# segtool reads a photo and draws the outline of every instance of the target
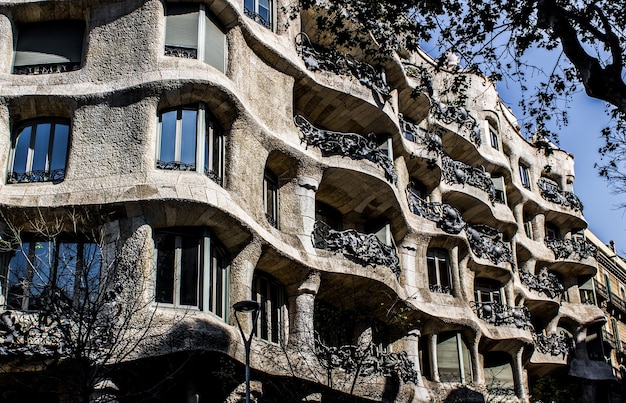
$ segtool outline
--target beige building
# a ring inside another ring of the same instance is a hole
[[[410,402],[446,400],[530,401],[533,388],[544,377],[567,374],[582,382],[587,402],[614,376],[597,347],[604,319],[603,310],[587,302],[588,279],[596,274],[595,248],[581,235],[587,225],[574,190],[574,157],[555,147],[548,156],[521,135],[515,116],[500,100],[493,84],[483,77],[465,75],[469,99],[461,107],[447,90],[458,61],[450,54],[442,72],[427,54],[400,52],[381,66],[360,55],[322,49],[313,13],[285,15],[286,0],[211,0],[183,3],[158,0],[118,0],[18,1],[0,2],[0,130],[0,203],[5,223],[2,291],[5,313],[1,321],[4,399],[74,400],[68,378],[47,388],[48,363],[71,369],[74,358],[64,356],[76,334],[84,334],[83,356],[96,361],[96,391],[122,401],[237,401],[242,392],[244,349],[231,305],[252,298],[262,305],[251,352],[253,396],[260,401],[381,401]],[[56,305],[75,313],[85,306],[98,314],[37,322],[39,311],[61,314]],[[58,224],[59,217],[77,211],[70,223]],[[127,352],[119,345],[136,337]]]

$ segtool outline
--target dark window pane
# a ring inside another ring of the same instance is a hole
[[[18,248],[14,255],[10,260],[9,264],[8,283],[8,294],[7,303],[10,308],[15,309],[27,309],[27,297],[28,283],[32,273],[32,267],[30,263],[30,258],[31,250],[34,250],[34,244],[27,242],[23,242]]]
[[[32,165],[32,171],[45,171],[47,166],[49,147],[50,133],[52,125],[48,123],[43,124],[39,124],[36,126],[34,148],[34,153]]]
[[[42,307],[40,297],[50,282],[51,270],[53,266],[54,252],[54,242],[34,242],[34,252],[32,255],[31,264],[33,269],[29,290],[29,303],[28,309],[39,309]]]
[[[75,243],[60,243],[58,249],[56,280],[56,286],[62,290],[64,295],[71,299],[73,299],[75,291],[78,292],[76,288],[80,283],[80,275],[78,257],[79,259],[79,244]]]
[[[28,153],[30,148],[31,138],[32,126],[27,126],[20,131],[16,140],[16,143],[14,153],[13,172],[20,173],[27,172],[27,167]]]
[[[56,124],[54,131],[54,140],[51,158],[50,163],[50,171],[65,169],[67,156],[69,133],[69,126],[62,124]]]
[[[82,58],[83,42],[85,26],[84,21],[66,20],[64,21],[50,21],[24,24],[19,26],[18,31],[14,66],[20,66],[75,62],[80,62]]]
[[[169,303],[173,303],[173,294],[175,259],[175,236],[167,234],[159,234],[157,238],[157,271],[155,297],[155,302]]]
[[[196,124],[197,116],[197,111],[185,109],[186,110],[182,110],[182,122],[181,145],[181,154],[180,161],[187,164],[194,164],[196,155],[196,134],[197,128]]]
[[[199,250],[198,239],[194,237],[182,237],[181,254],[181,269],[180,292],[180,305],[191,305],[198,306],[198,256]]]

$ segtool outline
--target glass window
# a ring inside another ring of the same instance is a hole
[[[441,382],[466,383],[472,383],[471,355],[466,343],[463,339],[461,333],[457,332],[445,332],[437,335],[437,360],[440,378]]]
[[[506,204],[506,190],[504,180],[505,179],[501,176],[495,176],[491,178],[494,185],[495,191],[495,201],[502,204]]]
[[[434,292],[451,294],[452,286],[450,276],[450,269],[448,261],[448,252],[443,249],[429,249],[427,252],[427,260],[429,283],[430,291]]]
[[[252,290],[253,299],[261,304],[261,310],[255,331],[255,335],[260,338],[275,343],[284,344],[285,312],[285,295],[283,286],[278,281],[263,273],[255,272],[253,277]]]
[[[49,119],[47,120],[39,120],[18,126],[13,139],[12,162],[12,168],[8,174],[8,183],[54,181],[64,180],[69,141],[69,123],[65,120]]]
[[[198,59],[214,67],[223,73],[226,69],[226,40],[225,35],[207,13],[203,4],[173,3],[166,6],[165,56]]]
[[[207,231],[199,230],[172,231],[157,231],[155,240],[156,250],[156,266],[155,299],[156,303],[170,304],[176,306],[194,307],[206,311],[210,311],[224,319],[227,303],[227,275],[228,265],[225,253]]]
[[[188,106],[164,111],[159,114],[159,136],[157,156],[157,168],[168,170],[197,171],[203,172],[214,181],[221,185],[223,180],[224,152],[224,144],[223,131],[209,112],[205,110],[205,105],[201,104],[194,106]],[[199,154],[197,150],[203,150]]]
[[[244,12],[247,16],[268,29],[272,29],[272,0],[244,0]]]
[[[490,143],[492,147],[493,148],[497,150],[500,148],[499,143],[498,132],[495,126],[490,122],[489,123],[489,131]]]
[[[559,228],[555,225],[551,223],[547,223],[545,227],[545,232],[546,238],[555,239],[560,239],[560,233]]]
[[[39,310],[52,298],[59,298],[74,306],[84,307],[94,302],[97,297],[100,280],[101,258],[100,248],[96,243],[88,242],[78,242],[70,240],[53,240],[49,241],[25,240],[19,244],[7,260],[2,281],[2,288],[5,292],[6,304],[9,309],[26,310]]]
[[[84,21],[71,20],[53,21],[39,22],[17,25],[17,38],[14,57],[13,74],[40,74],[65,72],[79,69],[82,59],[85,25]]]
[[[279,218],[278,213],[278,181],[276,175],[268,169],[266,169],[264,175],[264,186],[263,190],[264,202],[266,218],[273,227],[279,228],[278,222]]]
[[[500,283],[494,280],[486,279],[482,278],[478,278],[475,282],[475,300],[477,303],[484,304],[494,303],[503,305],[501,287]]]
[[[528,189],[530,190],[531,188],[531,181],[530,176],[529,167],[525,165],[520,163],[518,168],[519,168],[520,179],[523,186]]]
[[[530,217],[526,215],[524,215],[523,222],[525,234],[529,239],[533,239],[532,221]]]

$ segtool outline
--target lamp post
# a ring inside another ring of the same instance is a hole
[[[243,300],[232,305],[235,312],[235,317],[244,343],[245,351],[245,365],[246,387],[246,403],[250,403],[250,353],[252,337],[253,335],[261,308],[261,304],[256,301],[250,300]],[[249,337],[246,338],[239,319],[238,313],[252,314],[252,325]]]

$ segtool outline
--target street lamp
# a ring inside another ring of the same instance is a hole
[[[246,403],[250,403],[250,351],[252,338],[256,325],[261,308],[261,304],[259,302],[251,300],[243,300],[232,305],[235,312],[235,317],[244,343],[245,351],[245,364],[246,386]],[[247,339],[242,328],[238,315],[239,312],[247,314],[252,314],[252,325],[249,336]]]

